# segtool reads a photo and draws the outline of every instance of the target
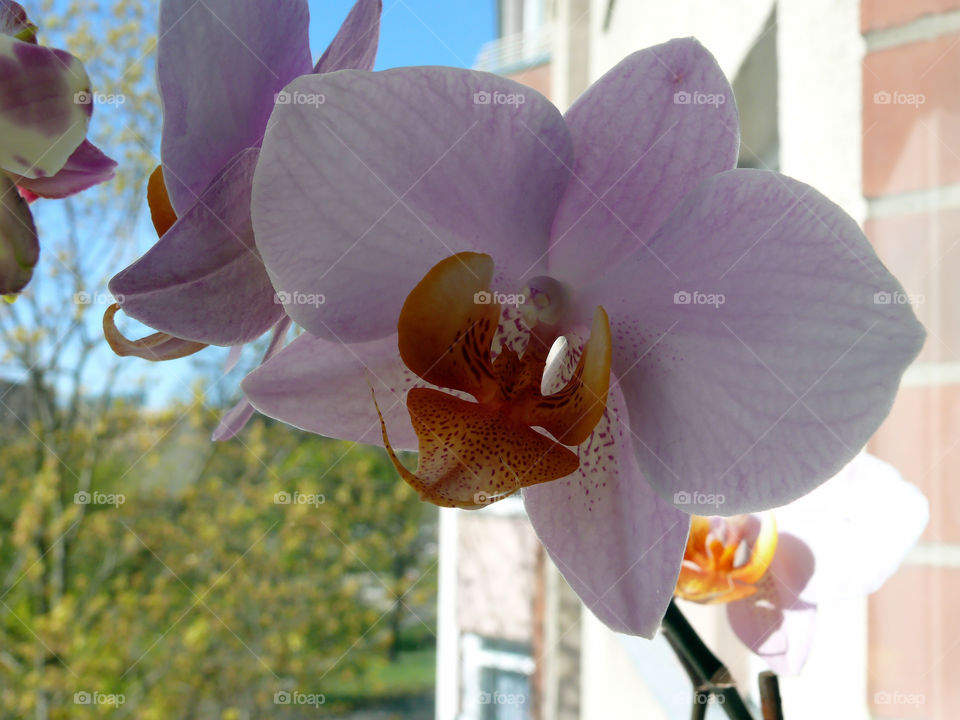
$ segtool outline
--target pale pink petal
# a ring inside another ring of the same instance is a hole
[[[354,342],[393,334],[404,298],[431,267],[444,258],[467,249],[492,255],[501,289],[517,293],[519,278],[536,270],[544,260],[551,223],[568,176],[571,143],[560,114],[546,99],[531,89],[499,76],[451,68],[403,68],[374,73],[350,71],[300,77],[285,89],[291,101],[275,108],[256,173],[253,197],[256,240],[279,294],[292,298],[298,294],[326,297],[324,305],[286,304],[286,310],[296,322],[315,335]]]
[[[837,473],[862,447],[888,413],[902,373],[918,352],[925,336],[896,279],[884,268],[856,223],[839,208],[807,185],[771,172],[736,169],[711,177],[685,198],[649,244],[601,278],[576,301],[582,312],[602,304],[610,316],[614,342],[613,369],[620,379],[630,409],[641,470],[665,500],[685,499],[682,509],[699,514],[739,514],[786,504]]]
[[[864,452],[858,456],[837,475],[807,495],[786,506],[773,510],[780,530],[803,538],[816,557],[815,572],[799,596],[810,602],[821,602],[829,598],[842,598],[866,595],[875,591],[894,573],[926,527],[929,516],[928,502],[919,489],[903,480],[894,467]]]
[[[373,70],[378,46],[382,4],[381,0],[357,0],[337,34],[317,63],[314,69],[315,74],[347,69]]]
[[[702,179],[735,166],[739,147],[739,127],[733,91],[712,55],[693,38],[685,38],[642,50],[627,57],[592,85],[564,115],[574,141],[575,159],[572,177],[558,212],[551,243],[549,266],[552,275],[577,287],[649,240],[679,202]]]
[[[161,4],[157,58],[158,85],[163,106],[162,153],[165,182],[172,205],[179,217],[191,208],[223,166],[240,151],[260,145],[276,94],[293,78],[312,69],[308,35],[309,14],[307,0],[165,0]]]
[[[769,569],[758,585],[758,592],[747,598],[727,604],[728,618],[735,633],[753,652],[765,659],[772,669],[779,674],[790,675],[798,673],[805,662],[813,640],[816,618],[816,606],[800,599],[799,595],[813,573],[815,561],[810,549],[799,539],[789,534],[780,534],[777,551]]]
[[[126,314],[156,329],[184,339],[219,345],[233,345],[256,339],[274,325],[284,315],[282,305],[278,302],[254,243],[249,210],[250,189],[258,152],[252,149],[240,153],[211,184],[196,204],[171,227],[143,257],[113,278],[109,287]]]
[[[82,191],[94,185],[112,179],[117,163],[106,155],[86,139],[73,153],[62,168],[53,176],[33,179],[25,178],[17,178],[17,183],[26,198],[32,200],[39,197],[48,198],[63,198]]]
[[[613,630],[651,638],[656,633],[676,584],[689,530],[689,516],[661,500],[643,478],[632,450],[627,410],[619,386],[612,381],[605,415],[588,440],[577,449],[582,465],[574,475],[524,489],[523,494],[526,510],[540,539],[564,577],[591,611]]]
[[[247,377],[241,385],[248,399],[259,412],[297,427],[326,436],[368,444],[383,445],[380,426],[371,393],[373,389],[385,419],[391,442],[396,449],[417,450],[418,442],[405,404],[407,392],[411,387],[429,387],[405,367],[400,359],[395,335],[364,343],[348,344],[325,340],[303,333]]]

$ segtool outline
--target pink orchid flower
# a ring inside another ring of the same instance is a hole
[[[64,198],[112,178],[116,164],[86,139],[92,108],[90,80],[80,60],[65,51],[37,45],[36,25],[29,21],[24,8],[12,0],[0,0],[0,295],[19,293],[28,284],[39,257],[39,243],[28,203],[38,198]]]
[[[675,595],[697,603],[727,603],[727,615],[736,635],[779,674],[796,674],[801,670],[813,643],[818,603],[873,593],[894,573],[926,527],[929,516],[928,502],[916,487],[904,481],[894,467],[864,452],[832,479],[800,499],[762,515],[694,518]]]
[[[104,331],[115,353],[165,361],[189,355],[210,344],[239,347],[274,329],[266,358],[282,344],[290,324],[276,295],[254,242],[250,214],[250,196],[253,174],[270,114],[276,104],[291,100],[282,88],[299,75],[373,66],[379,37],[380,0],[358,0],[326,51],[314,67],[309,46],[308,0],[206,0],[163,0],[160,8],[157,71],[163,114],[161,165],[151,179],[148,196],[159,240],[146,254],[110,280],[110,290],[119,301],[104,314]],[[245,400],[226,414],[214,438],[227,439],[240,430],[254,411]],[[133,342],[121,335],[113,320],[120,307],[127,314],[159,332]],[[239,356],[232,352],[228,367]]]
[[[908,306],[874,303],[875,293],[901,290],[850,216],[807,185],[773,172],[734,169],[740,143],[733,91],[712,56],[690,38],[635,52],[597,81],[564,115],[534,90],[490,73],[430,67],[300,77],[286,90],[326,97],[323,106],[279,105],[272,115],[253,182],[252,215],[257,246],[288,315],[307,330],[244,380],[244,391],[259,411],[315,433],[388,447],[400,473],[424,498],[442,505],[476,507],[522,489],[528,515],[552,558],[580,598],[612,629],[652,637],[677,586],[692,513],[746,513],[786,504],[833,476],[856,454],[888,412],[902,373],[922,345],[924,332]],[[416,473],[400,466],[392,448],[421,450]],[[714,96],[710,105],[683,104],[683,92]]]

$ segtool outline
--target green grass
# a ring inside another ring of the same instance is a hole
[[[367,701],[385,698],[423,694],[431,691],[435,683],[435,672],[436,652],[434,647],[424,649],[401,651],[395,663],[390,663],[385,659],[373,663],[363,677],[350,682],[341,684],[337,689],[336,696],[345,700]]]

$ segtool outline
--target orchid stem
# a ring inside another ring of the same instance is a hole
[[[720,660],[709,649],[686,619],[673,600],[671,600],[662,624],[662,632],[676,654],[694,685],[695,695],[695,702],[703,701],[702,694],[717,696],[720,705],[730,720],[754,720],[738,691],[730,673]],[[694,707],[694,718],[703,716],[695,714],[699,711]]]
[[[758,680],[761,702],[761,707],[763,720],[784,720],[781,704],[781,699],[778,678],[776,674],[770,671],[763,671],[758,675]]]

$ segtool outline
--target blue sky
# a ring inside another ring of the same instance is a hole
[[[462,67],[471,67],[481,46],[496,36],[495,12],[496,0],[384,0],[379,53],[375,70],[411,65],[446,65]],[[353,5],[353,0],[311,0],[311,47],[315,56],[320,56]]]

